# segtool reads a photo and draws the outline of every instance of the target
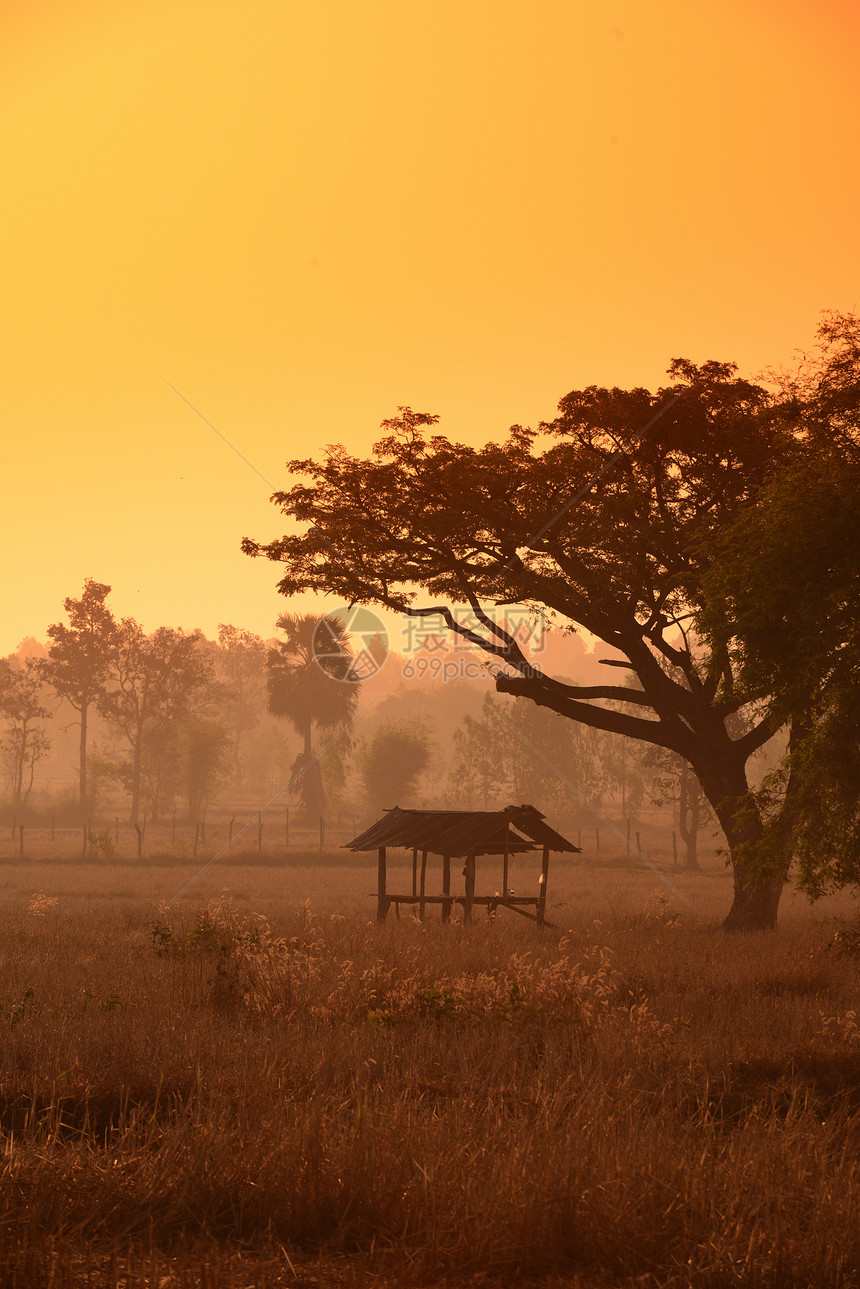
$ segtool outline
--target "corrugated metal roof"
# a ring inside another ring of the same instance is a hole
[[[521,805],[498,811],[446,811],[406,810],[396,807],[345,846],[354,851],[367,851],[389,846],[423,850],[436,854],[455,857],[473,854],[503,854],[506,848],[511,854],[534,850],[538,846],[548,845],[553,852],[579,853],[579,849],[546,824],[543,815],[532,806]]]

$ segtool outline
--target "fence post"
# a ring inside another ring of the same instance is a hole
[[[175,842],[176,834],[176,811],[174,808],[172,819],[172,835],[171,840],[173,844]]]
[[[641,855],[641,850],[640,833],[637,831],[635,835],[636,841],[636,848],[637,852]]]
[[[193,855],[195,859],[197,856],[198,850],[198,846],[200,827],[199,822],[195,822],[195,833],[193,849]]]
[[[118,846],[118,815],[115,819],[115,846]]]
[[[630,852],[630,838],[631,828],[629,816],[626,821],[626,853],[629,858]]]
[[[20,850],[19,849],[20,858],[24,859],[24,843],[25,831],[23,823],[19,828]]]
[[[324,846],[325,836],[325,820],[322,815],[320,818],[320,834],[319,832],[320,840],[319,844],[321,852]]]
[[[289,807],[285,807],[285,846],[289,848],[290,842],[290,816]]]
[[[677,849],[677,837],[675,832],[673,830],[672,837],[673,861],[673,869],[677,870],[678,866]]]
[[[262,811],[258,815],[258,852],[261,852],[262,848],[263,820]]]
[[[228,841],[228,846],[232,844],[233,832],[234,825],[235,819],[235,815],[230,820],[229,826]]]
[[[88,835],[88,828],[86,822],[83,826],[83,835],[82,858],[86,858],[87,853]]]
[[[142,847],[143,835],[141,827],[136,821],[134,825],[137,835],[137,858],[140,859],[142,855]]]

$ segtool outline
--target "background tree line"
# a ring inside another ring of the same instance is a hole
[[[531,801],[562,826],[575,829],[594,825],[591,807],[610,809],[627,820],[655,802],[677,812],[677,766],[649,766],[638,744],[571,725],[548,712],[493,698],[486,685],[464,680],[404,685],[393,662],[387,687],[354,730],[350,725],[360,701],[361,683],[351,674],[351,641],[336,618],[283,614],[269,643],[233,625],[221,625],[216,642],[201,634],[162,627],[147,635],[134,619],[117,620],[109,608],[110,587],[88,578],[79,597],[64,601],[66,620],[50,626],[47,648],[30,639],[19,653],[0,661],[0,747],[9,807],[20,820],[31,799],[37,768],[62,748],[74,762],[76,792],[65,813],[72,819],[90,819],[108,802],[125,801],[129,822],[157,821],[174,813],[195,822],[220,803],[245,801],[257,807],[292,778],[296,788],[285,798],[312,825],[321,817],[366,818],[394,805],[484,809]],[[694,864],[698,820],[692,816],[688,862]]]

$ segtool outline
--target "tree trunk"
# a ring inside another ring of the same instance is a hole
[[[132,795],[130,819],[131,824],[136,825],[139,819],[142,769],[142,737],[138,737],[135,742],[133,752],[132,775]]]
[[[705,794],[714,809],[727,839],[734,875],[733,903],[723,926],[725,930],[742,931],[768,930],[776,927],[778,906],[788,873],[788,862],[778,869],[762,875],[763,856],[761,851],[764,829],[759,809],[749,790],[743,765],[737,764],[733,767],[711,765],[693,766]]]
[[[79,773],[79,802],[83,817],[86,818],[87,812],[88,796],[87,773],[87,728],[88,706],[87,702],[82,702],[80,709]]]
[[[692,773],[688,764],[684,760],[681,773],[679,797],[679,831],[685,846],[685,868],[691,871],[701,872],[697,854],[697,844],[699,820],[699,784],[692,781]]]

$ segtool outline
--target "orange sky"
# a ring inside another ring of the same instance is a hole
[[[2,338],[2,654],[45,629],[88,575],[112,584],[115,611],[135,614],[148,630],[162,624],[205,629],[227,620],[268,635],[284,604],[275,593],[276,568],[240,555],[242,535],[265,539],[281,530],[267,487],[164,383],[170,380],[276,487],[286,484],[285,459],[339,440],[363,452],[399,403],[442,414],[442,431],[477,441],[549,415],[564,392],[583,383],[658,384],[671,357],[736,359],[749,374],[811,342],[821,308],[858,308],[858,57],[860,6],[852,3],[535,0],[304,0],[6,0],[0,11]]]

